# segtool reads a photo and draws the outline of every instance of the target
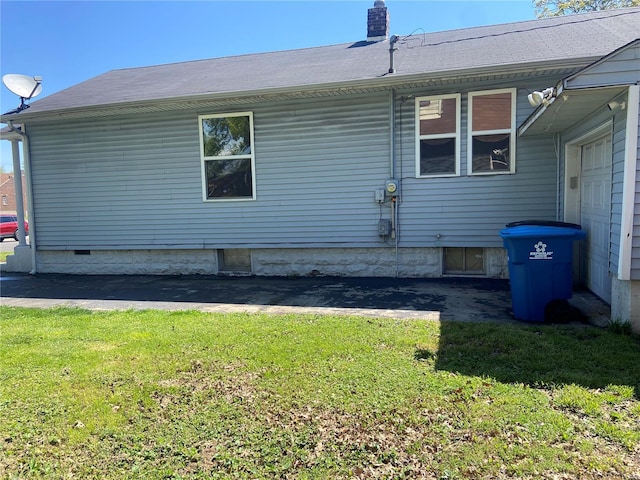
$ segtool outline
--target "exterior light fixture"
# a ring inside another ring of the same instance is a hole
[[[626,102],[611,101],[607,104],[609,111],[613,111],[619,108],[619,109],[624,110],[626,107]]]
[[[541,104],[548,105],[555,94],[555,90],[552,86],[541,91],[535,91],[527,96],[529,102],[532,107],[537,107],[541,105]]]

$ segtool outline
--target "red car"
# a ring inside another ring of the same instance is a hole
[[[18,223],[16,215],[6,214],[2,214],[0,217],[0,243],[6,238],[14,238],[17,242],[18,238]],[[25,231],[28,236],[28,222],[25,221]]]

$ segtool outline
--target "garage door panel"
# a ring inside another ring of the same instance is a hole
[[[587,234],[585,258],[586,278],[587,287],[607,302],[611,302],[611,283],[609,272],[610,227],[611,203],[611,136],[607,135],[581,147],[581,216],[580,223]]]

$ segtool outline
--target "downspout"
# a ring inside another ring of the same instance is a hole
[[[7,123],[9,130],[16,133],[22,137],[23,145],[24,171],[26,180],[27,200],[29,215],[29,225],[30,249],[32,265],[32,269],[29,273],[33,275],[37,273],[36,260],[36,227],[33,207],[32,182],[30,167],[30,161],[29,138],[24,129],[27,128],[23,125],[21,129],[15,127],[10,119]],[[22,227],[24,230],[24,205],[16,210],[22,211]],[[20,180],[20,197],[15,200],[23,204],[22,188]],[[27,237],[23,233],[21,242],[25,242]],[[19,161],[17,171],[21,173]],[[17,170],[14,164],[14,172]],[[18,196],[18,190],[16,190],[16,196]],[[12,141],[12,147],[14,146]]]
[[[560,133],[555,133],[553,139],[556,158],[556,220],[560,222],[561,199],[561,180],[560,176],[561,172],[561,166],[560,143]],[[566,216],[566,212],[563,212],[563,216],[567,217]],[[567,192],[562,192],[565,197]],[[566,164],[566,158],[564,163]]]
[[[562,207],[560,201],[560,195],[566,196],[566,191],[562,191],[561,166],[562,161],[564,160],[565,174],[566,176],[566,158],[563,158],[561,154],[561,137],[560,133],[556,133],[553,137],[554,148],[556,156],[556,220],[558,221],[565,220],[560,218],[560,214]],[[559,82],[554,89],[552,88],[553,93],[545,106],[545,109],[549,107],[557,98],[560,98],[564,90],[564,86],[563,82]],[[562,211],[563,217],[566,217],[566,211]]]
[[[390,157],[390,178],[395,178],[395,90],[392,88],[390,91],[389,106],[389,122],[390,139],[389,137],[390,151],[389,153]]]

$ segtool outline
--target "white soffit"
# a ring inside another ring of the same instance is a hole
[[[549,106],[542,105],[527,118],[518,129],[519,136],[528,136],[552,134],[566,130],[591,114],[627,89],[627,86],[593,88],[574,90],[562,90]]]

